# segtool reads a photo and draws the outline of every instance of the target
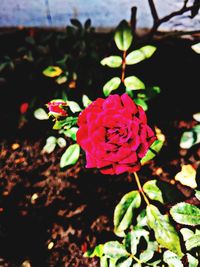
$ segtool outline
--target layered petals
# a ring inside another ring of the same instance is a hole
[[[77,141],[86,153],[87,168],[96,168],[100,169],[101,173],[110,175],[119,174],[126,172],[134,172],[139,170],[141,166],[140,161],[146,154],[150,146],[156,139],[153,131],[147,124],[147,120],[146,115],[142,107],[136,105],[133,101],[126,93],[121,96],[117,95],[111,95],[106,100],[99,98],[88,106],[85,110],[80,113],[78,120],[79,129],[77,133]]]

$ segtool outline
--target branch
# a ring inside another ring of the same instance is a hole
[[[157,12],[155,5],[153,0],[148,0],[151,12],[152,16],[154,20],[154,24],[157,20],[158,21],[159,18]]]
[[[157,13],[153,0],[148,0],[151,11],[152,16],[154,21],[153,26],[148,35],[146,36],[148,40],[149,39],[153,37],[153,36],[156,32],[160,26],[162,24],[168,21],[174,17],[177,16],[184,14],[186,12],[190,11],[196,7],[200,7],[200,3],[191,5],[187,7],[187,4],[189,0],[184,0],[184,2],[182,8],[167,15],[160,19],[159,18],[157,14]]]
[[[136,27],[136,20],[137,22],[136,18],[137,12],[137,7],[133,6],[131,10],[131,27],[133,35],[134,37],[135,33]]]
[[[190,6],[188,8],[184,3],[184,5],[180,10],[173,12],[170,14],[166,16],[159,20],[159,23],[158,28],[160,25],[161,24],[168,21],[172,18],[176,16],[184,14],[186,12],[191,10],[195,7],[200,7],[200,2],[199,4]]]

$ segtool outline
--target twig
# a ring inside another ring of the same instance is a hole
[[[155,21],[153,22],[158,21],[159,17],[158,16],[157,11],[155,7],[154,1],[152,0],[148,0],[151,12],[152,16],[154,20]]]
[[[133,6],[131,9],[131,27],[133,36],[135,36],[136,24],[136,20],[137,22],[136,17],[137,11],[137,7]]]
[[[153,0],[148,0],[151,11],[152,16],[154,21],[153,23],[153,27],[152,28],[146,37],[146,39],[152,38],[153,36],[156,32],[160,26],[162,24],[168,21],[174,17],[177,16],[184,14],[186,12],[190,11],[194,8],[196,7],[200,7],[200,3],[187,6],[188,0],[184,0],[183,6],[178,10],[171,13],[167,15],[162,18],[159,19]]]

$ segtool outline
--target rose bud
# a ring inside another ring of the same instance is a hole
[[[55,117],[66,117],[68,115],[66,110],[67,104],[65,101],[58,99],[54,100],[53,100],[48,103],[47,106],[49,110],[49,114],[54,116]]]
[[[152,143],[157,139],[152,129],[147,124],[147,120],[146,115],[141,106],[136,105],[132,99],[126,94],[121,95],[123,96],[115,95],[111,95],[106,99],[99,98],[93,102],[84,110],[79,114],[78,121],[79,129],[77,133],[77,142],[86,153],[86,168],[99,168],[102,174],[118,174],[126,172],[135,172],[139,170],[141,166],[140,162],[147,152]]]
[[[29,107],[29,104],[26,102],[25,102],[21,104],[20,108],[20,112],[21,114],[25,114],[27,111]]]

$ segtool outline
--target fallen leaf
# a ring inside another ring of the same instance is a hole
[[[12,150],[15,150],[19,148],[21,146],[17,143],[13,143],[15,144],[12,144]]]
[[[194,189],[195,188],[197,187],[196,178],[196,171],[191,164],[186,164],[188,165],[182,165],[182,168],[180,172],[176,174],[175,179],[175,180],[180,182],[183,185],[185,185],[189,187]]]
[[[50,242],[48,245],[48,249],[51,250],[54,246],[54,242]]]
[[[21,267],[31,267],[30,261],[26,260],[22,263]]]
[[[38,197],[38,194],[34,193],[31,198],[31,203],[34,204],[35,204],[36,201]]]

